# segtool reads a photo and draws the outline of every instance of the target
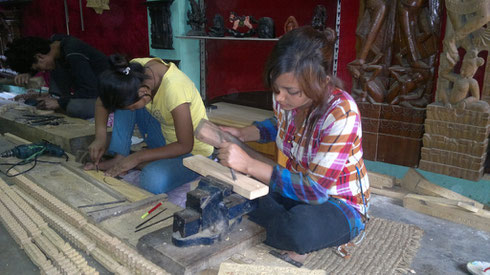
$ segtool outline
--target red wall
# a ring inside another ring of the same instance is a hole
[[[81,0],[83,4],[83,9],[84,31],[81,30],[79,0],[66,0],[68,8],[70,34],[88,43],[108,55],[116,52],[126,54],[131,58],[136,57],[148,56],[149,53],[147,9],[142,0],[113,0],[109,2],[110,10],[106,10],[102,14],[98,14],[91,8],[86,8],[87,0]],[[25,5],[23,12],[23,26],[21,31],[23,36],[38,36],[48,38],[55,33],[62,33],[66,34],[65,12],[63,0],[34,0],[30,3]]]
[[[232,93],[240,92],[263,91],[262,74],[265,61],[275,42],[259,41],[206,40],[207,58],[207,95],[208,99]],[[270,17],[274,20],[276,36],[282,35],[284,22],[291,15],[295,17],[300,26],[310,24],[314,8],[318,4],[324,5],[327,10],[327,27],[335,28],[336,5],[337,1],[333,0],[327,1],[307,1],[299,0],[278,2],[274,1],[253,0],[243,1],[217,0],[213,1],[206,1],[207,9],[208,27],[212,27],[214,15],[220,13],[225,19],[225,26],[231,29],[231,24],[226,20],[232,10],[239,15],[250,15],[258,19],[262,17]],[[354,2],[358,5],[357,0],[348,0]]]

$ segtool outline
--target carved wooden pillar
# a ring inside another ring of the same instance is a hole
[[[171,16],[170,7],[173,1],[174,0],[162,0],[158,1],[145,2],[148,7],[151,22],[150,27],[151,47],[158,49],[173,49],[173,36],[171,22]]]
[[[488,23],[490,22],[490,2],[486,0],[446,0],[447,21],[445,38],[443,42],[444,48],[440,56],[439,77],[437,81],[436,102],[431,104],[427,108],[427,116],[423,141],[422,156],[419,166],[422,169],[451,176],[477,181],[483,176],[487,155],[490,130],[490,106],[487,101],[490,91],[489,78],[490,68],[487,60],[484,82],[481,93],[478,81],[473,78],[479,67],[484,67],[485,60],[481,56],[483,51],[490,51],[490,43]],[[459,54],[458,48],[462,48],[466,51],[464,55]]]

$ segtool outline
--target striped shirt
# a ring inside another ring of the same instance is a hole
[[[310,204],[321,204],[327,201],[330,196],[341,200],[352,206],[363,214],[367,213],[364,203],[368,206],[370,197],[368,176],[362,157],[363,152],[361,144],[362,134],[360,114],[356,103],[347,92],[336,89],[328,99],[330,105],[325,113],[318,119],[313,131],[309,144],[301,137],[305,134],[307,118],[298,132],[294,123],[295,110],[288,111],[282,110],[274,98],[273,105],[275,118],[253,123],[260,131],[260,142],[269,142],[275,140],[279,150],[284,153],[287,158],[286,168],[276,165],[273,169],[273,173],[269,184],[271,191],[280,192],[283,196]],[[313,110],[310,117],[317,111]]]

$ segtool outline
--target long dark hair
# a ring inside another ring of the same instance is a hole
[[[312,105],[308,111],[307,116],[308,121],[305,135],[307,144],[309,143],[315,126],[319,119],[327,110],[329,106],[327,101],[332,91],[336,87],[343,87],[341,81],[332,75],[332,68],[334,45],[337,38],[335,32],[331,28],[327,28],[323,31],[319,31],[310,26],[305,26],[290,31],[282,36],[273,49],[266,63],[264,73],[264,81],[267,88],[272,90],[276,94],[279,92],[275,84],[276,79],[282,74],[287,73],[293,73],[296,78],[303,93],[312,100]]]
[[[129,63],[125,57],[119,54],[110,55],[109,57],[110,68],[99,75],[99,95],[103,105],[107,110],[111,112],[117,109],[122,109],[138,101],[140,98],[138,94],[138,90],[142,84],[143,81],[149,77],[144,74],[144,68],[141,64],[134,62]]]

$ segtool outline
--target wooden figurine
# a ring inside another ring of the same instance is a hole
[[[251,24],[256,24],[258,23],[256,19],[252,16],[239,16],[234,12],[230,12],[229,18],[228,18],[230,23],[232,23],[232,29],[228,28],[227,30],[232,36],[237,37],[249,37],[255,35],[256,31],[253,25]]]
[[[187,35],[192,36],[204,36],[206,35],[205,28],[206,21],[204,4],[201,4],[201,0],[195,1],[197,0],[190,0],[191,8],[191,10],[187,12],[187,18],[188,16],[187,24],[191,25],[191,30],[187,32]]]
[[[216,37],[224,37],[225,31],[224,25],[224,21],[223,17],[219,14],[217,14],[214,16],[213,23],[213,27],[211,27],[208,33],[209,36]]]
[[[298,23],[294,16],[289,16],[284,24],[284,33],[286,33],[290,31],[299,27]]]
[[[274,22],[272,18],[268,17],[263,17],[259,19],[258,24],[258,37],[261,38],[274,38],[275,36],[275,31]]]
[[[319,31],[324,31],[326,27],[326,25],[327,15],[325,6],[321,5],[317,5],[314,10],[314,14],[312,18],[311,26],[315,29]]]

